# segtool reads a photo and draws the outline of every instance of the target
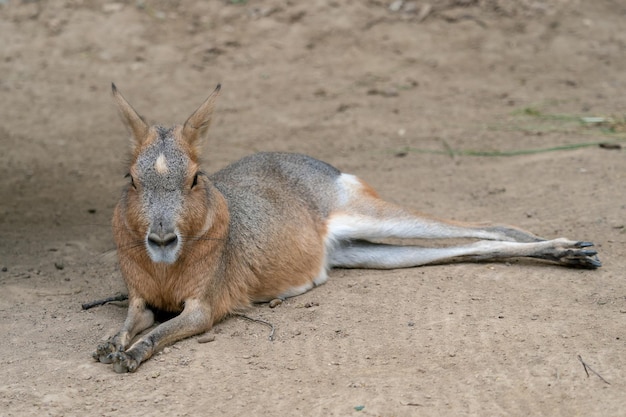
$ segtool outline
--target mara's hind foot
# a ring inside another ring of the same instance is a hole
[[[531,255],[531,257],[552,261],[565,266],[577,268],[594,269],[603,266],[597,256],[597,251],[589,248],[595,245],[591,242],[581,241],[572,241],[565,239],[556,239],[552,241],[553,245],[540,250],[535,254]]]

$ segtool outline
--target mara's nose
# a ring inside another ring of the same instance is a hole
[[[153,232],[148,235],[148,241],[152,244],[156,246],[165,247],[175,244],[178,240],[177,235],[171,232],[162,234]]]

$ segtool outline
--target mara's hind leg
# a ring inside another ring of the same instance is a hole
[[[337,179],[340,192],[340,204],[335,211],[329,218],[327,226],[331,238],[338,240],[400,238],[414,239],[419,238],[475,238],[480,239],[519,242],[536,242],[546,240],[529,232],[513,226],[482,223],[461,222],[435,218],[382,200],[371,187],[353,175],[343,174]]]
[[[511,242],[537,242],[546,240],[529,232],[513,226],[481,223],[460,222],[435,218],[405,208],[381,199],[371,187],[357,177],[347,174],[342,174],[337,181],[341,191],[340,204],[328,219],[328,229],[331,238],[338,240],[399,238],[412,239],[472,238],[490,240],[499,240]]]
[[[328,239],[336,243],[330,253],[330,266],[385,268],[394,268],[444,262],[456,260],[486,260],[516,257],[530,257],[550,260],[562,265],[595,268],[600,266],[600,262],[595,258],[596,252],[587,248],[594,245],[588,242],[562,239],[547,240],[514,226],[459,222],[433,218],[382,200],[371,187],[352,175],[342,174],[338,180],[340,203],[327,221]],[[442,248],[425,248],[376,244],[368,241],[388,238],[404,238],[408,239],[425,238],[474,238],[482,240],[470,245]]]
[[[388,269],[411,267],[435,263],[443,263],[457,261],[486,261],[520,257],[544,259],[564,266],[593,269],[602,266],[596,256],[597,252],[586,248],[593,245],[588,242],[577,242],[561,238],[547,241],[528,242],[480,241],[468,245],[437,248],[428,248],[413,246],[401,246],[382,244],[359,240],[338,242],[330,256],[330,262],[332,267],[357,268]]]

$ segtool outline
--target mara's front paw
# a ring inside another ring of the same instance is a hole
[[[122,373],[133,372],[138,368],[139,362],[128,353],[123,351],[119,351],[113,353],[108,356],[113,364],[113,367],[116,373]]]
[[[105,342],[98,345],[95,352],[91,355],[95,360],[107,364],[112,363],[111,355],[119,350],[114,343],[110,340]]]

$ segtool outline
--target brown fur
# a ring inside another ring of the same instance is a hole
[[[216,193],[214,204],[216,208],[209,213],[206,205],[199,201],[199,197],[190,199],[188,207],[189,212],[196,212],[188,222],[182,223],[186,236],[193,236],[193,231],[205,228],[205,223],[211,224],[204,235],[198,236],[188,242],[186,248],[179,261],[173,265],[154,263],[145,251],[137,248],[137,242],[142,242],[147,229],[142,219],[142,214],[137,205],[123,201],[115,208],[113,222],[114,235],[118,249],[118,256],[122,273],[128,287],[130,298],[139,297],[155,308],[176,313],[182,311],[184,301],[193,298],[206,298],[207,290],[211,285],[207,281],[216,273],[221,261],[228,222],[228,212],[223,197]],[[246,305],[246,297],[235,291],[226,291],[234,297],[224,297],[212,310],[213,322],[222,318],[237,304]],[[201,218],[206,218],[206,222],[201,222]]]

